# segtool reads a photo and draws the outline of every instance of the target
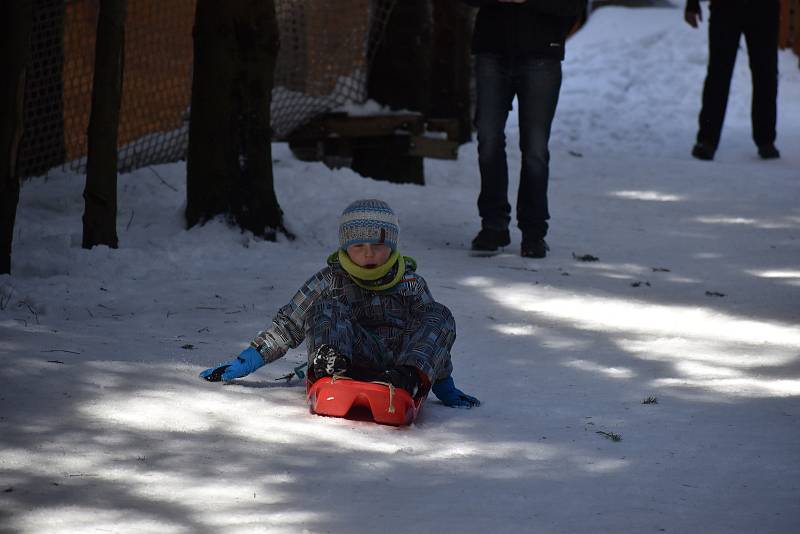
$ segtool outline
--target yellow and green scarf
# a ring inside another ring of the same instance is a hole
[[[354,263],[344,250],[339,249],[328,258],[329,262],[338,261],[344,270],[357,285],[365,289],[376,291],[388,289],[398,284],[402,279],[405,273],[406,257],[401,255],[398,250],[394,250],[386,262],[374,268],[364,268]],[[413,259],[409,258],[414,263]]]

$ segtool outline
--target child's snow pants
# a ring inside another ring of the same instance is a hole
[[[427,305],[423,314],[410,320],[404,325],[364,325],[355,320],[352,307],[333,298],[316,302],[306,319],[306,339],[308,347],[309,366],[318,347],[324,344],[334,347],[342,354],[350,358],[351,368],[378,372],[405,365],[415,367],[425,375],[430,383],[448,377],[452,371],[450,350],[455,340],[456,331],[454,318],[447,307],[437,302]]]

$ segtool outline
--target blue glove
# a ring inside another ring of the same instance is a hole
[[[447,406],[461,408],[470,408],[480,406],[480,401],[476,398],[466,394],[456,388],[452,376],[450,376],[445,379],[435,382],[431,389],[438,399]]]
[[[199,374],[200,377],[211,382],[228,381],[248,375],[264,365],[266,365],[260,353],[254,347],[248,347],[234,360],[221,364],[214,368],[207,369]]]

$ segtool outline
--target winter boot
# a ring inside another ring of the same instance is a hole
[[[776,147],[772,144],[766,144],[758,147],[758,152],[759,156],[763,159],[776,159],[780,158],[780,153]]]
[[[546,257],[549,247],[543,238],[531,238],[524,235],[523,236],[520,253],[522,257],[538,258],[542,258]]]
[[[482,228],[472,242],[471,247],[473,251],[486,252],[492,252],[497,251],[498,248],[510,244],[510,235],[508,230],[495,230],[486,228]]]
[[[715,148],[708,144],[698,142],[693,148],[691,153],[696,159],[708,161],[713,160],[715,151]]]
[[[341,375],[345,373],[349,366],[349,360],[333,347],[324,343],[318,347],[312,360],[311,367],[315,380],[325,376]]]
[[[402,388],[406,391],[413,397],[415,397],[420,387],[420,378],[419,373],[416,368],[409,366],[401,366],[399,367],[390,369],[384,372],[385,380],[386,380],[396,387]]]

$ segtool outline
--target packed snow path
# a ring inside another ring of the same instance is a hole
[[[542,261],[518,257],[519,232],[504,254],[490,259],[469,257],[468,243],[478,229],[476,144],[462,146],[457,162],[426,162],[426,187],[392,185],[294,160],[284,144],[273,147],[278,196],[297,241],[268,243],[216,223],[183,231],[184,163],[148,168],[119,177],[119,249],[80,249],[83,177],[60,172],[26,182],[20,197],[11,276],[0,276],[0,533],[192,533],[557,532],[790,533],[800,525],[800,124],[800,73],[795,55],[781,52],[779,161],[761,162],[750,139],[749,74],[744,52],[739,56],[721,148],[712,164],[690,158],[705,68],[706,34],[684,25],[679,9],[602,8],[568,45],[564,83],[552,140],[552,253]],[[277,380],[305,358],[303,347],[233,385],[205,384],[196,373],[238,352],[336,246],[335,219],[347,202],[366,195],[387,199],[401,216],[401,249],[416,259],[436,298],[452,309],[460,330],[454,353],[456,384],[484,401],[478,410],[449,410],[431,397],[414,427],[399,429],[308,414],[302,384]],[[519,170],[515,119],[508,129],[512,175]]]

